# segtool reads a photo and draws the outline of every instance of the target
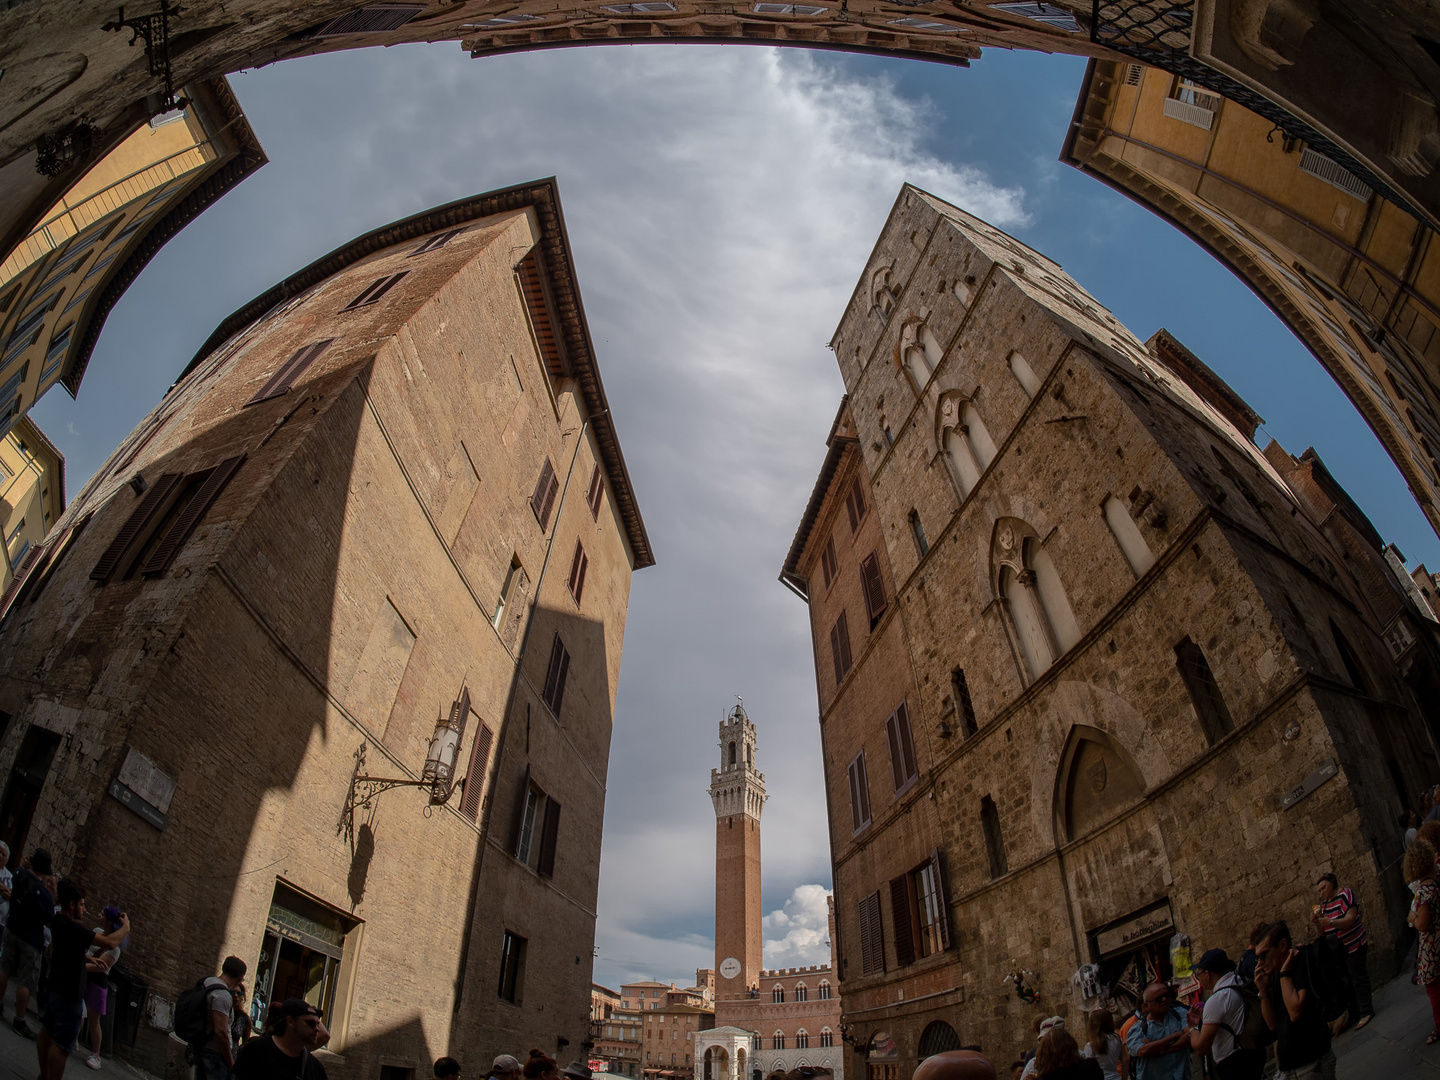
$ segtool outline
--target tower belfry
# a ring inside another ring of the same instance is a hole
[[[716,848],[716,922],[715,929],[716,999],[743,997],[748,989],[757,986],[762,964],[762,941],[760,820],[766,798],[764,775],[755,769],[756,729],[737,698],[737,705],[727,713],[719,725],[721,768],[712,770],[709,790],[717,819]]]

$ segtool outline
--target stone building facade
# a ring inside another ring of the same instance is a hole
[[[43,844],[98,904],[120,902],[137,928],[124,962],[149,988],[145,1019],[126,1055],[156,1073],[182,1069],[165,1029],[177,993],[234,953],[248,962],[256,1013],[271,999],[303,995],[322,1008],[334,1037],[328,1050],[346,1077],[420,1076],[445,1052],[471,1062],[536,1047],[573,1059],[586,1041],[606,768],[631,572],[653,562],[599,378],[553,180],[453,202],[362,236],[277,285],[223,323],[165,398],[102,467],[63,516],[0,623],[0,765],[6,772],[4,835],[17,854]]]
[[[4,564],[0,571],[0,591],[9,590],[28,559],[37,558],[40,546],[65,509],[65,458],[30,417],[21,417],[0,443],[0,521],[4,534]]]
[[[1398,670],[1385,635],[1419,617],[1377,550],[1360,565],[1338,525],[1329,529],[1303,461],[1253,443],[1258,417],[1207,367],[1163,330],[1143,345],[1053,262],[958,209],[907,185],[900,194],[832,342],[847,391],[781,578],[810,605],[835,879],[836,947],[845,1033],[870,1080],[896,1080],[934,1050],[976,1042],[998,1057],[1027,1046],[1034,1012],[1078,1014],[1098,999],[1126,1008],[1148,963],[1168,969],[1167,941],[1182,932],[1198,947],[1239,948],[1256,922],[1282,917],[1305,928],[1318,874],[1333,869],[1367,904],[1375,974],[1391,970],[1405,906],[1395,820],[1403,801],[1437,776],[1433,729]],[[1085,999],[1071,980],[1088,964],[1100,994]]]
[[[713,1010],[692,1005],[675,1003],[645,1012],[641,1017],[641,1053],[642,1075],[687,1077],[692,1074],[697,1050],[696,1041],[700,1033],[715,1027],[715,1014]]]
[[[1440,256],[1432,227],[1293,132],[1274,138],[1272,122],[1238,102],[1207,92],[1186,80],[1143,65],[1092,60],[1087,70],[1060,158],[1160,215],[1201,244],[1280,316],[1348,396],[1397,465],[1431,526],[1440,532]]]

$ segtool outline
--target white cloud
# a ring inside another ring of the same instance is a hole
[[[781,968],[831,963],[827,900],[833,892],[819,885],[808,884],[797,887],[781,909],[777,909],[764,917],[763,926],[767,934],[763,942],[766,968]],[[780,937],[769,937],[770,932],[780,933]]]

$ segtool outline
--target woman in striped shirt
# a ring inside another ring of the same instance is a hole
[[[1360,909],[1349,888],[1340,888],[1335,874],[1326,872],[1317,880],[1317,888],[1320,901],[1311,917],[1318,931],[1335,937],[1346,949],[1347,966],[1352,982],[1352,996],[1349,1011],[1357,1029],[1365,1027],[1374,1016],[1367,962],[1368,938],[1360,914]]]

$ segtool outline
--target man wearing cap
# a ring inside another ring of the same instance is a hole
[[[16,978],[14,1031],[28,1038],[37,1038],[26,1020],[30,997],[37,987],[41,957],[46,947],[45,930],[55,911],[55,899],[44,879],[53,875],[50,853],[38,847],[13,877],[10,910],[0,956],[0,1002],[4,997],[10,977]]]
[[[1204,1005],[1199,1021],[1201,1026],[1190,1034],[1190,1046],[1200,1056],[1211,1054],[1217,1080],[1260,1080],[1266,1057],[1264,1049],[1246,1049],[1239,1046],[1238,1038],[1246,1023],[1246,1005],[1241,989],[1243,984],[1227,954],[1222,949],[1209,949],[1192,966],[1192,971],[1201,988]]]
[[[285,999],[278,1012],[272,1007],[270,1028],[265,1034],[246,1043],[235,1057],[234,1080],[327,1080],[325,1068],[313,1055],[313,1051],[320,1048],[329,1037],[321,1022],[320,1010],[302,998]]]
[[[1132,1063],[1132,1074],[1136,1080],[1190,1080],[1190,1033],[1192,1029],[1183,1010],[1176,1006],[1173,991],[1164,983],[1151,983],[1144,991],[1138,1019],[1128,1033],[1126,1041]]]
[[[490,1076],[494,1080],[518,1080],[521,1072],[521,1065],[517,1058],[508,1054],[500,1054],[494,1060]]]

